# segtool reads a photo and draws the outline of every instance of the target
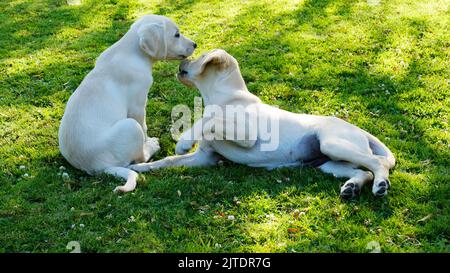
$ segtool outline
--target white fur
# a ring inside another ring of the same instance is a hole
[[[90,174],[107,173],[126,179],[126,184],[122,187],[117,187],[115,191],[130,191],[135,188],[137,175],[134,171],[124,168],[132,163],[145,162],[159,149],[158,138],[147,138],[146,109],[148,91],[153,81],[152,74],[152,64],[158,60],[180,60],[193,53],[195,46],[193,42],[183,36],[175,37],[178,30],[177,26],[166,17],[155,15],[146,15],[135,22],[124,36],[100,55],[93,70],[87,75],[69,99],[59,130],[59,139],[60,151],[67,161],[77,168],[85,171]]]
[[[131,169],[141,172],[169,166],[205,166],[215,164],[218,160],[218,155],[222,156],[231,161],[255,167],[265,167],[270,169],[287,166],[298,166],[303,163],[298,160],[302,152],[299,148],[299,143],[308,135],[314,135],[319,140],[320,152],[331,160],[321,165],[320,169],[327,173],[331,173],[338,177],[350,177],[341,190],[341,194],[350,197],[358,194],[363,184],[374,179],[373,193],[379,196],[385,195],[389,186],[388,177],[389,171],[395,164],[395,160],[388,148],[375,137],[363,130],[338,118],[321,116],[291,113],[262,103],[260,99],[248,92],[240,72],[237,61],[223,50],[214,50],[191,62],[183,62],[180,67],[179,80],[185,84],[199,89],[205,102],[205,108],[209,105],[234,105],[253,106],[258,109],[258,116],[279,116],[279,147],[273,151],[264,151],[257,142],[244,142],[231,139],[206,141],[200,139],[199,148],[194,153],[170,157],[155,162],[132,165]],[[200,130],[203,135],[219,133],[209,131],[197,122],[192,128],[183,133],[176,146],[176,153],[181,154],[188,152],[196,142],[191,138],[192,130]],[[361,167],[367,168],[370,172],[362,171]],[[258,130],[258,139],[262,132]]]

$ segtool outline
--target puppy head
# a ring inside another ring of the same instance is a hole
[[[204,54],[195,60],[191,61],[185,60],[179,65],[179,72],[177,75],[178,80],[189,87],[195,87],[199,88],[202,84],[209,83],[214,83],[221,80],[232,71],[238,68],[238,63],[232,56],[222,49],[216,49]]]
[[[167,17],[156,15],[147,15],[142,18],[137,31],[139,38],[139,45],[141,49],[153,59],[158,60],[180,60],[184,59],[192,54],[197,46],[194,42],[180,34],[179,28]]]

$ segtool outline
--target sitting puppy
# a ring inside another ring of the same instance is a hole
[[[241,75],[237,61],[224,50],[214,50],[193,61],[182,61],[178,79],[187,86],[196,87],[200,90],[205,104],[203,118],[199,120],[187,131],[182,134],[176,146],[176,153],[184,155],[168,157],[162,160],[149,163],[137,164],[129,167],[139,172],[170,166],[205,166],[215,164],[221,156],[234,162],[250,166],[272,168],[287,166],[314,166],[337,177],[351,178],[341,187],[341,197],[348,198],[358,195],[364,183],[374,180],[372,192],[377,196],[385,196],[390,185],[388,178],[389,171],[395,164],[395,160],[389,149],[375,137],[363,130],[338,118],[292,113],[262,103],[260,99],[249,92]],[[234,128],[240,120],[212,117],[205,109],[215,104],[220,107],[240,105],[250,110],[250,114],[257,115],[258,120],[273,120],[278,122],[272,127],[278,131],[278,146],[274,149],[263,149],[264,139],[264,130],[260,128],[255,129],[256,122],[241,122],[241,128],[237,128],[237,135],[227,133],[228,128]],[[196,138],[191,136],[202,134],[197,150],[193,153],[185,154],[196,144]],[[221,119],[213,126],[209,126],[211,119]],[[254,132],[255,137],[250,139],[250,132]],[[370,171],[365,171],[362,167]]]
[[[94,68],[84,79],[69,99],[59,130],[59,139],[60,151],[67,161],[75,167],[85,171],[89,174],[105,173],[126,179],[126,184],[115,188],[115,191],[125,192],[135,190],[137,173],[127,168],[133,162],[147,162],[152,155],[159,150],[158,138],[147,138],[146,113],[146,107],[148,91],[153,81],[152,74],[152,64],[159,60],[181,60],[191,55],[196,47],[195,43],[181,35],[177,26],[168,18],[156,15],[146,15],[136,21],[121,39],[102,53],[97,60]]]

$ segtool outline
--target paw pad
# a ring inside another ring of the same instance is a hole
[[[376,191],[375,195],[378,197],[381,197],[387,194],[387,191],[385,187],[381,187]]]
[[[375,184],[376,185],[374,188],[374,195],[378,197],[382,197],[386,195],[387,193],[387,189],[390,188],[390,181],[387,179],[385,180]]]
[[[347,199],[352,198],[360,194],[360,188],[357,184],[350,182],[351,183],[344,184],[344,185],[341,189],[340,197],[344,199]]]

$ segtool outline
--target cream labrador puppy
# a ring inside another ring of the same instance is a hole
[[[152,74],[152,64],[159,60],[181,60],[191,55],[196,47],[194,42],[181,35],[177,26],[169,19],[163,16],[153,15],[146,15],[135,22],[121,39],[103,52],[97,60],[94,68],[84,79],[69,99],[59,129],[59,144],[61,153],[71,165],[92,175],[100,173],[105,173],[126,179],[125,185],[116,187],[115,191],[127,192],[133,190],[136,185],[137,173],[127,168],[133,162],[147,162],[152,155],[159,150],[158,138],[147,137],[146,114],[146,108],[148,91],[153,81]]]
[[[193,61],[182,61],[178,79],[187,86],[196,87],[200,90],[205,104],[203,118],[182,134],[176,146],[176,153],[181,155],[173,156],[154,162],[133,165],[129,167],[139,172],[173,166],[202,166],[213,165],[222,157],[235,162],[255,167],[265,167],[269,169],[286,166],[314,166],[337,177],[345,177],[349,178],[341,188],[341,197],[348,198],[358,195],[362,186],[367,182],[374,180],[372,191],[375,196],[385,196],[390,185],[388,178],[389,171],[395,164],[394,156],[382,142],[367,132],[336,117],[321,116],[291,113],[262,103],[260,99],[248,91],[239,69],[238,62],[224,50],[214,50]],[[228,134],[228,128],[235,128],[239,120],[226,118],[221,118],[220,122],[224,122],[222,127],[209,126],[211,119],[218,119],[205,111],[210,105],[227,106],[242,106],[248,109],[260,119],[277,121],[277,126],[272,126],[277,130],[278,144],[275,149],[263,149],[264,139],[264,129],[252,127],[252,122],[241,122],[241,129],[237,128],[237,134]],[[202,135],[196,152],[186,154],[196,143],[195,135]],[[250,138],[250,131],[254,131],[256,137]]]

